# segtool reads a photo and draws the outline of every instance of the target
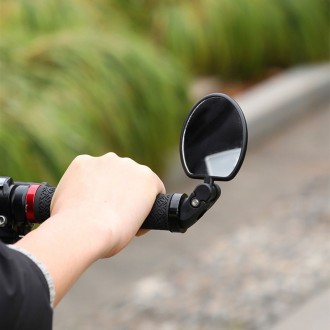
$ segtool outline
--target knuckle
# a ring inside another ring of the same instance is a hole
[[[136,162],[130,158],[126,157],[122,157],[124,158],[121,158],[124,163],[130,164],[134,164]]]
[[[148,166],[144,165],[139,165],[142,167],[140,167],[142,172],[151,177],[154,177],[155,175],[155,174]]]
[[[89,160],[93,158],[92,156],[85,154],[81,154],[83,155],[79,155],[74,158],[73,163],[76,164],[80,164],[84,163]]]
[[[165,187],[163,183],[159,177],[152,169],[147,166],[143,165],[139,165],[141,166],[141,170],[145,176],[149,181],[150,183],[151,181],[156,188],[157,186],[157,190],[161,191],[161,192],[165,193]]]
[[[115,152],[109,152],[97,158],[103,163],[106,164],[108,164],[108,166],[114,166],[119,165],[122,159],[122,158],[118,156]]]
[[[119,158],[119,157],[116,153],[112,152],[109,152],[105,154],[104,157],[111,158]]]

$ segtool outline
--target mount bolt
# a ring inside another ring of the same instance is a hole
[[[5,227],[7,223],[7,218],[5,216],[1,215],[0,216],[0,227]]]
[[[200,205],[200,201],[196,198],[193,198],[191,201],[191,205],[194,207],[198,207]]]

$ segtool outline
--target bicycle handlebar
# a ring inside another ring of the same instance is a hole
[[[182,229],[173,220],[173,211],[177,214],[176,210],[171,211],[171,203],[174,195],[182,195],[180,194],[159,194],[156,199],[150,212],[148,216],[140,228],[146,229],[161,230],[168,230],[174,232],[182,232]],[[50,217],[50,207],[52,198],[56,188],[45,184],[41,184],[36,190],[33,205],[33,218],[32,222],[40,223],[46,220]],[[33,190],[34,185],[30,185],[30,189]],[[179,196],[175,196],[176,200]]]
[[[25,226],[30,226],[34,224],[42,223],[50,217],[51,202],[56,188],[45,183],[15,182],[10,177],[0,177],[0,213],[3,226],[0,220],[0,227],[5,227],[8,223],[10,228],[14,228],[17,224],[21,224]],[[184,194],[159,194],[156,199],[150,213],[140,228],[146,229],[163,230],[168,230],[172,232],[184,232],[187,230],[180,226],[179,215],[179,210],[181,202],[187,196]]]

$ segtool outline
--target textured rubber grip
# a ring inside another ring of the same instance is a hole
[[[46,184],[42,184],[38,189],[35,196],[34,203],[34,210],[35,222],[40,223],[46,220],[50,217],[50,207],[52,198],[56,187],[53,187]]]
[[[151,211],[146,219],[140,228],[148,229],[176,231],[183,231],[177,227],[176,221],[171,221],[170,216],[170,206],[172,198],[175,194],[159,194],[156,199],[153,206]],[[38,189],[35,196],[34,203],[34,208],[35,222],[40,223],[46,220],[50,217],[50,207],[52,198],[56,187],[53,187],[46,184],[42,184]]]
[[[166,230],[170,230],[169,221],[169,209],[171,201],[173,194],[159,194],[156,199],[153,206],[151,211],[146,219],[140,228],[147,229]]]

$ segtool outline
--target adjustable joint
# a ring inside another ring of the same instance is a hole
[[[182,202],[180,209],[180,226],[185,229],[189,228],[191,226],[198,221],[209,208],[213,205],[216,200],[220,197],[221,191],[219,186],[213,183],[204,183],[197,186],[193,192]]]

